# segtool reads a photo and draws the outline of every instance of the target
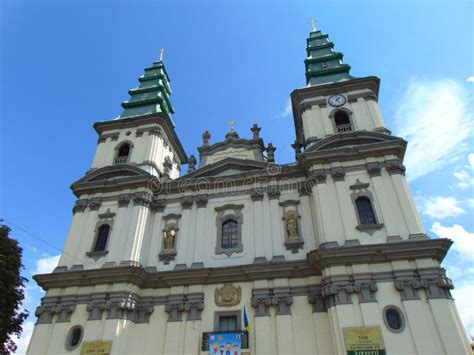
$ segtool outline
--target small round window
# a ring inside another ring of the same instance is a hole
[[[393,306],[389,306],[384,309],[384,322],[386,326],[390,331],[395,332],[399,332],[403,331],[405,324],[404,318],[401,311],[398,307]]]
[[[72,350],[74,349],[81,343],[83,335],[83,328],[80,326],[75,326],[70,329],[66,338],[66,349],[68,350]]]

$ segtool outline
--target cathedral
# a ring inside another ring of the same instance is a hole
[[[426,235],[407,183],[403,161],[407,143],[386,128],[378,103],[380,79],[374,76],[357,78],[350,75],[350,65],[342,63],[343,54],[334,50],[334,43],[314,25],[306,41],[305,77],[307,85],[290,93],[295,131],[295,161],[279,165],[275,159],[276,146],[265,142],[256,123],[246,132],[232,128],[224,137],[214,137],[205,130],[195,156],[186,153],[176,133],[168,74],[162,59],[145,68],[118,118],[93,124],[98,136],[96,153],[89,171],[70,186],[77,199],[72,209],[72,220],[59,264],[52,273],[33,277],[46,293],[35,313],[37,320],[27,354],[217,354],[221,355],[350,354],[470,354],[470,347],[450,290],[454,287],[440,264],[453,242],[448,239],[432,239]]]

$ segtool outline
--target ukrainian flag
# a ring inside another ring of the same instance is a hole
[[[250,326],[248,320],[248,318],[245,306],[244,307],[244,312],[243,316],[244,324],[244,328],[248,331],[250,331]]]

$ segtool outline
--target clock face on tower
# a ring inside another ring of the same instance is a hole
[[[331,106],[336,107],[338,107],[344,105],[346,102],[346,98],[342,95],[334,95],[329,97],[328,102]]]

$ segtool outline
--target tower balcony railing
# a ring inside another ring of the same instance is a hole
[[[351,124],[344,124],[340,125],[337,125],[336,128],[338,133],[342,133],[351,132],[352,130]]]
[[[241,347],[242,353],[248,353],[249,351],[249,332],[245,330],[239,330],[235,331],[225,331],[203,332],[202,335],[202,342],[201,351],[204,352],[209,353],[210,346],[212,347],[213,346],[211,338],[212,335],[217,334],[240,334],[241,338]],[[218,355],[221,352],[217,352]]]
[[[127,163],[127,161],[128,157],[124,156],[125,157],[119,157],[115,158],[114,164],[116,165],[119,164],[123,164]]]

